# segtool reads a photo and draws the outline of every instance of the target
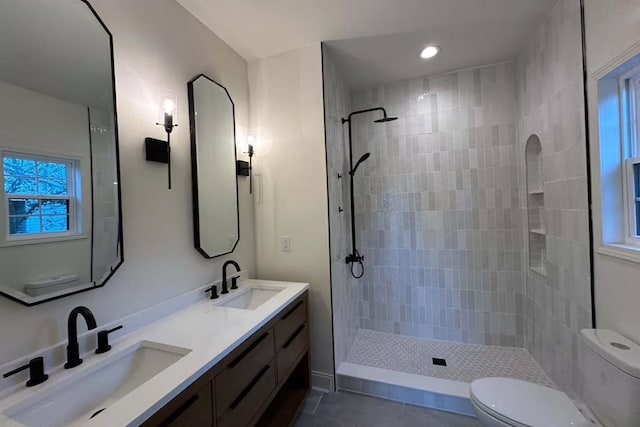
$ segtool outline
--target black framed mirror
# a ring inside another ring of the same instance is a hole
[[[238,189],[236,166],[235,106],[231,97],[226,88],[205,75],[201,74],[188,82],[188,90],[191,144],[194,233],[195,248],[206,258],[213,258],[232,253],[239,242],[240,236]]]
[[[87,0],[0,0],[0,179],[0,294],[22,304],[30,306],[104,286],[123,262],[122,216],[112,35]]]

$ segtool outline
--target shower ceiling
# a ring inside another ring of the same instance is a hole
[[[319,41],[334,41],[329,43],[347,83],[354,89],[372,86],[387,82],[444,72],[513,58],[550,11],[557,0],[307,0],[176,0],[181,4],[248,61],[275,55]],[[421,61],[418,55],[427,43],[442,46],[442,53],[430,61]]]

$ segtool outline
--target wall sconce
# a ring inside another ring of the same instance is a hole
[[[244,154],[248,154],[249,158],[249,162],[241,160],[237,160],[237,176],[249,176],[250,184],[250,194],[252,194],[252,158],[255,154],[254,149],[255,139],[253,135],[249,135],[247,138],[248,142],[248,151]]]
[[[157,126],[163,126],[167,136],[167,140],[165,141],[153,138],[145,138],[145,142],[146,160],[162,163],[168,164],[168,189],[172,189],[170,153],[171,155],[170,136],[173,129],[179,125],[173,123],[177,113],[177,94],[167,90],[161,90],[159,96],[159,122],[155,122]]]

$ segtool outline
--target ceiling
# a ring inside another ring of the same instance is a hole
[[[258,0],[176,0],[249,62],[324,40],[352,90],[383,83],[439,73],[512,59],[526,43],[558,0]],[[421,60],[417,55],[427,43],[442,46],[442,53],[430,61]]]
[[[88,7],[82,2],[61,2],[57,0],[0,0],[0,80],[21,87],[73,103],[109,110],[113,109],[112,92],[111,56],[109,36]]]

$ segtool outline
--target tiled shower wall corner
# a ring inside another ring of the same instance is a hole
[[[350,215],[348,177],[348,143],[344,126],[341,121],[342,117],[347,117],[350,111],[350,92],[337,70],[329,54],[323,46],[324,101],[329,205],[331,272],[332,300],[334,321],[334,343],[336,368],[345,360],[357,333],[359,320],[358,313],[358,282],[352,278],[345,261],[350,247]],[[338,173],[342,178],[338,179]]]
[[[524,252],[524,224],[521,164],[516,135],[516,91],[514,62],[508,62],[449,74],[394,83],[354,94],[351,101],[355,110],[384,105],[390,115],[399,117],[398,121],[385,124],[373,124],[374,114],[356,117],[354,124],[354,158],[371,151],[371,158],[360,167],[356,179],[356,211],[360,251],[365,257],[366,274],[359,282],[360,327],[367,329],[424,338],[493,345],[523,346]]]
[[[591,305],[590,282],[585,129],[582,66],[580,7],[579,0],[561,0],[517,60],[519,135],[518,154],[524,160],[525,144],[530,135],[535,134],[540,138],[543,158],[546,243],[546,278],[527,269],[527,292],[524,311],[526,347],[560,389],[580,397],[581,387],[579,353],[579,329],[591,327]]]
[[[120,259],[118,243],[119,239],[119,227],[117,187],[116,153],[113,142],[114,128],[114,122],[111,114],[92,108],[90,112],[91,122],[91,130],[93,181],[92,183],[94,215],[92,233],[92,276],[94,281],[102,281],[106,275],[111,273],[113,265]]]

